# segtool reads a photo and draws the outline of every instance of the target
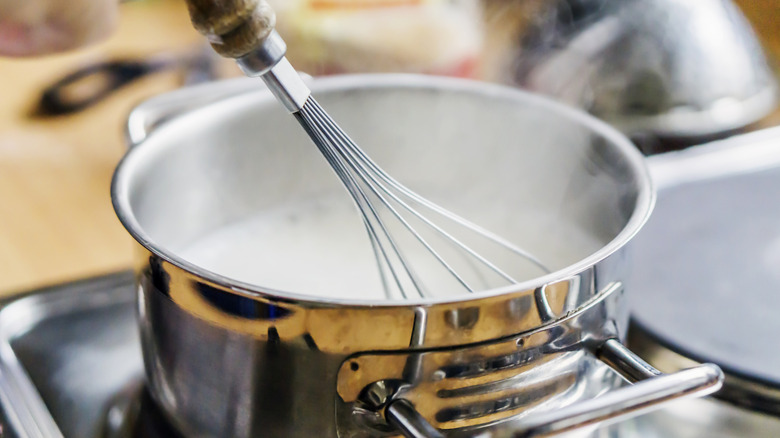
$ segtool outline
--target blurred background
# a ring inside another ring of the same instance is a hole
[[[534,90],[594,113],[628,133],[646,154],[678,148],[726,135],[780,124],[773,70],[768,69],[780,53],[780,0],[695,1],[655,0],[629,1],[585,0],[276,0],[279,31],[288,44],[290,61],[301,70],[314,75],[362,72],[410,72],[480,79]],[[191,26],[182,0],[140,0],[121,3],[117,29],[106,41],[76,51],[33,58],[0,57],[0,296],[35,287],[128,268],[131,262],[131,240],[113,214],[108,188],[113,170],[124,151],[124,120],[133,106],[148,97],[183,86],[241,75],[234,63],[217,57]]]

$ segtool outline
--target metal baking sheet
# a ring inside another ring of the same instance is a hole
[[[634,267],[631,296],[632,317],[638,324],[676,351],[697,361],[715,362],[728,373],[775,387],[780,387],[780,244],[780,127],[685,150],[654,157],[649,160],[658,191],[658,202],[650,220],[637,237],[632,250]]]
[[[99,436],[110,400],[127,385],[143,376],[143,369],[138,332],[136,326],[133,282],[131,273],[121,273],[35,291],[7,303],[0,311],[0,394],[5,426],[2,437],[36,438],[77,437],[81,438]]]

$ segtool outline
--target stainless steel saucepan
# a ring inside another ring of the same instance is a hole
[[[179,91],[150,100],[130,114],[128,135],[132,147],[116,171],[111,194],[119,218],[137,241],[138,308],[146,370],[152,395],[171,420],[188,436],[434,437],[439,436],[525,436],[562,432],[651,408],[676,397],[707,394],[719,388],[722,376],[718,367],[707,365],[663,376],[621,345],[627,323],[626,246],[649,217],[655,196],[642,157],[621,134],[583,113],[521,91],[481,83],[429,77],[378,75],[336,77],[313,80],[312,89],[318,100],[391,175],[428,198],[525,247],[554,269],[551,274],[537,275],[510,287],[453,297],[388,301],[370,297],[371,287],[346,293],[341,278],[361,274],[350,266],[333,273],[291,260],[293,277],[308,278],[328,293],[270,285],[273,258],[247,260],[241,237],[216,241],[212,255],[225,266],[244,265],[261,280],[251,282],[188,257],[188,245],[225,227],[332,196],[350,203],[338,181],[295,123],[253,79],[219,82]],[[284,258],[289,245],[304,245],[325,263],[341,256],[343,236],[317,235],[317,239],[270,239],[254,248]],[[316,220],[316,212],[289,213],[290,220]],[[624,378],[638,384],[623,387]]]

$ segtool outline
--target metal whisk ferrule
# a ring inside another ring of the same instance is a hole
[[[258,48],[236,60],[242,71],[248,76],[255,77],[260,75],[277,99],[292,113],[301,111],[311,93],[309,89],[285,56],[287,48],[285,42],[274,29]]]

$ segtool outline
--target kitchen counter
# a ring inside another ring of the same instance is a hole
[[[110,57],[140,57],[165,51],[183,51],[203,41],[191,28],[184,4],[173,0],[148,0],[122,4],[120,28],[107,42],[74,53],[35,59],[0,58],[0,94],[2,101],[0,108],[0,296],[35,287],[125,269],[131,265],[132,243],[113,213],[109,195],[109,183],[114,167],[124,151],[123,128],[125,117],[134,104],[145,98],[180,86],[181,75],[173,72],[155,74],[121,89],[105,101],[78,114],[45,120],[31,119],[27,114],[42,88],[75,68]],[[765,44],[775,56],[780,55],[780,34],[774,27],[780,12],[780,0],[739,0],[740,5],[759,31]],[[780,112],[764,120],[760,125],[780,123]],[[227,69],[227,75],[233,74],[232,64]]]
[[[780,29],[777,25],[780,14],[780,0],[736,0],[735,2],[741,9],[753,26],[773,65],[777,69],[780,65]],[[753,128],[759,129],[780,124],[780,108],[756,124]]]
[[[127,268],[131,264],[132,242],[115,217],[110,201],[109,186],[112,173],[125,148],[123,135],[125,117],[136,103],[148,97],[181,86],[181,74],[173,71],[154,74],[120,89],[105,100],[82,112],[57,118],[35,119],[27,116],[42,89],[71,71],[98,61],[116,58],[135,59],[157,53],[185,51],[204,41],[192,28],[183,2],[158,0],[126,3],[121,6],[121,21],[116,33],[106,42],[73,53],[34,59],[0,58],[0,178],[0,295],[8,295],[16,291]]]

